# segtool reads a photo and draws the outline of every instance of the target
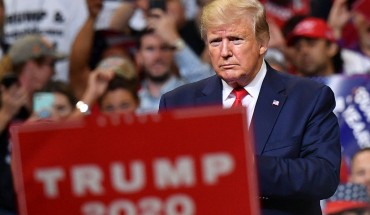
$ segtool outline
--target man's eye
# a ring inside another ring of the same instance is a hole
[[[238,45],[242,43],[243,41],[243,39],[236,37],[232,37],[229,39],[234,45]]]
[[[148,51],[154,51],[156,49],[154,47],[150,46],[148,47],[146,47],[145,50]]]
[[[232,43],[235,45],[239,45],[243,43],[243,40],[241,39],[236,39],[232,40]]]
[[[215,40],[214,41],[210,41],[210,45],[214,47],[219,46],[221,42],[222,41]]]

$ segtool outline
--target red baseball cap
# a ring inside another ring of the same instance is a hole
[[[309,17],[311,18],[306,18],[304,19],[295,26],[292,32],[288,35],[287,42],[288,46],[293,45],[293,42],[299,37],[315,38],[320,39],[325,39],[331,42],[336,42],[332,29],[329,27],[325,20],[319,18]]]

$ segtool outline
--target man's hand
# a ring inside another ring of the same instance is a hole
[[[82,99],[82,101],[83,101],[90,106],[93,105],[96,100],[104,93],[107,88],[109,82],[114,76],[115,75],[113,70],[109,69],[97,69],[95,70],[89,74],[87,90],[86,90]]]
[[[151,11],[151,16],[148,17],[148,28],[154,29],[155,33],[166,43],[172,45],[176,40],[180,39],[180,36],[178,32],[175,19],[170,15],[166,13],[159,9],[154,9],[152,10]]]
[[[87,8],[88,8],[89,16],[95,19],[99,14],[103,7],[103,3],[102,0],[86,0]]]
[[[1,86],[1,99],[0,120],[0,132],[1,132],[5,129],[7,125],[11,120],[19,111],[21,107],[27,104],[28,100],[28,96],[24,88],[23,88],[18,85],[13,85],[8,88]]]
[[[10,119],[16,115],[22,106],[26,105],[28,100],[28,97],[26,92],[25,89],[17,85],[13,85],[8,88],[8,89],[3,86],[1,88],[1,104],[2,104],[1,108],[1,112],[9,116]]]
[[[329,27],[330,25],[333,30],[334,34],[334,36],[337,40],[342,38],[342,30],[343,28],[350,19],[352,15],[347,6],[347,0],[335,0],[330,11],[328,21]]]

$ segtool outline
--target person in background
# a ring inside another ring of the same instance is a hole
[[[358,0],[335,0],[331,9],[330,14],[328,21],[329,25],[332,27],[336,39],[343,48],[347,48],[356,52],[370,59],[370,36],[369,32],[370,26],[370,20],[369,15],[364,12],[359,10],[360,7],[365,7],[365,4],[369,4],[370,1],[366,0],[362,1]],[[363,5],[356,6],[356,4],[362,3],[363,1]]]
[[[57,52],[46,39],[39,35],[28,35],[18,39],[10,48],[6,56],[1,59],[0,66],[0,79],[2,80],[1,93],[0,124],[0,190],[0,210],[15,214],[17,210],[15,198],[15,194],[13,188],[10,163],[9,126],[13,123],[18,122],[22,122],[28,119],[32,111],[32,99],[35,92],[43,89],[51,78],[54,72],[54,63],[59,60],[64,59],[65,55]]]
[[[174,61],[174,47],[166,43],[152,30],[147,30],[142,33],[139,39],[137,51],[135,58],[140,71],[143,76],[143,80],[141,84],[139,92],[140,104],[140,113],[144,113],[157,112],[160,98],[162,94],[179,86],[186,82],[176,75],[177,71]]]
[[[112,29],[127,29],[131,30],[128,25],[128,21],[135,7],[139,7],[144,13],[145,28],[142,32],[136,31],[138,37],[137,46],[135,54],[135,61],[139,69],[142,80],[139,92],[140,102],[139,113],[149,113],[158,111],[159,98],[165,92],[177,86],[199,80],[215,73],[208,63],[204,63],[193,51],[183,39],[180,34],[179,30],[182,26],[184,14],[179,0],[174,1],[166,1],[166,7],[164,10],[157,8],[149,9],[149,1],[124,2],[121,7],[112,18]],[[153,67],[154,63],[161,65],[166,68]],[[156,47],[164,47],[159,49]],[[159,77],[159,79],[153,76]]]
[[[100,69],[108,69],[112,70],[115,74],[113,78],[109,82],[106,89],[102,95],[98,99],[98,103],[100,111],[104,113],[136,113],[139,106],[140,102],[137,91],[139,86],[138,85],[138,75],[132,63],[127,59],[119,57],[110,57],[105,59],[100,62],[97,68]]]
[[[149,9],[149,5],[147,0],[128,3],[122,3],[122,8],[116,12],[112,19],[111,28],[117,30],[124,29],[123,31],[140,37],[141,32],[137,31],[133,32],[125,29],[130,29],[128,25],[128,20],[135,7],[139,7],[146,13],[144,18],[146,28],[153,29],[160,38],[166,43],[176,48],[175,51],[175,61],[182,77],[191,82],[214,74],[209,64],[208,60],[203,61],[204,59],[200,57],[200,56],[204,49],[204,43],[200,38],[199,29],[198,31],[194,21],[189,21],[184,23],[184,12],[179,0],[171,1],[166,0],[166,6],[165,10],[159,9],[160,8]],[[207,1],[201,1],[204,3]]]
[[[47,39],[57,51],[68,54],[70,53],[71,45],[78,31],[81,27],[87,16],[85,0],[50,0],[46,1],[42,0],[30,0],[26,1],[20,0],[4,0],[5,11],[4,36],[4,42],[9,45],[13,44],[15,40],[29,34],[38,33]],[[53,75],[53,79],[68,82],[68,58],[63,59],[65,60],[59,61],[55,64],[55,72]]]
[[[87,114],[92,114],[101,112],[105,114],[117,114],[126,113],[135,114],[140,103],[137,92],[138,86],[138,79],[137,72],[128,59],[124,59],[120,57],[110,57],[101,61],[95,70],[91,71],[88,75],[87,86],[81,98],[76,105],[76,109],[69,118],[71,120],[82,117]]]
[[[353,44],[352,47],[348,47],[367,57],[370,58],[370,32],[369,34],[370,26],[370,21],[369,14],[365,15],[364,12],[360,12],[356,10],[353,11],[353,16],[352,21],[353,19],[353,24],[358,33],[358,40],[357,44]],[[369,0],[368,2],[367,0],[367,4],[370,4]],[[367,13],[369,12],[368,10]]]
[[[269,27],[267,22],[263,5],[257,0],[215,0],[203,7],[201,22],[201,29],[202,35],[208,47],[212,65],[217,75],[189,84],[177,88],[163,95],[160,101],[160,112],[172,110],[176,108],[194,107],[214,105],[226,108],[237,106],[245,106],[247,113],[247,125],[254,138],[255,160],[259,182],[259,196],[263,215],[321,215],[320,199],[328,198],[333,195],[339,183],[339,175],[341,156],[341,149],[338,120],[333,111],[335,106],[335,99],[332,90],[327,86],[310,79],[294,76],[279,72],[270,67],[264,60],[269,41]]]
[[[367,191],[370,197],[370,148],[366,147],[361,149],[355,153],[351,160],[350,170],[349,179],[348,177],[349,182],[362,184],[367,187]]]
[[[74,93],[78,99],[80,99],[87,86],[87,82],[90,71],[95,68],[89,68],[89,59],[91,55],[94,38],[95,27],[95,23],[99,14],[102,9],[102,0],[86,0],[86,4],[88,9],[88,16],[83,25],[79,30],[72,44],[71,48],[69,68],[69,82]]]
[[[113,113],[117,114],[126,113],[135,113],[140,105],[140,101],[137,92],[137,88],[133,87],[131,83],[124,78],[116,74],[116,76],[110,80],[106,90],[103,94],[98,100],[99,107],[101,112],[104,113],[109,114]]]
[[[145,30],[148,26],[147,18],[151,15],[150,0],[135,0],[133,1],[123,1],[112,16],[110,28],[117,30],[121,30],[128,34],[137,35],[135,34]],[[181,0],[165,0],[165,11],[172,19],[175,23],[176,28],[179,29],[184,25],[186,18],[184,7]]]
[[[287,41],[288,46],[293,47],[291,57],[293,57],[292,63],[294,63],[295,73],[307,77],[318,77],[328,76],[336,74],[359,74],[367,72],[370,68],[370,61],[349,50],[340,48],[336,41],[332,30],[325,20],[312,17],[306,17],[297,24],[288,36]]]
[[[56,121],[63,121],[69,118],[69,117],[74,110],[77,102],[77,100],[68,84],[66,82],[58,81],[50,81],[42,90],[35,93],[36,96],[33,97],[33,109],[34,113],[28,121],[36,121],[41,119],[45,119]],[[45,104],[38,104],[42,106],[46,104],[46,107],[40,107],[46,109],[42,110],[35,110],[38,105],[36,99],[43,95],[50,96],[52,102]]]
[[[325,200],[325,205],[323,211],[325,215],[370,215],[370,199],[368,195],[367,190],[365,186],[361,184],[349,183],[344,184],[340,184],[337,189],[334,195],[328,199]]]
[[[335,74],[342,73],[343,69],[343,63],[340,55],[339,48],[337,44],[332,31],[325,21],[321,19],[312,17],[307,17],[298,23],[293,30],[288,36],[287,40],[288,46],[293,47],[295,60],[292,61],[295,63],[296,74],[308,77],[327,76]]]

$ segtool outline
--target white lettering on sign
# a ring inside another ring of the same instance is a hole
[[[194,162],[192,158],[187,156],[179,157],[175,162],[174,167],[169,159],[157,159],[154,163],[154,176],[155,184],[158,189],[177,188],[181,186],[190,187],[195,184],[195,175]]]
[[[360,148],[368,147],[370,142],[370,133],[366,128],[366,124],[362,121],[362,117],[360,113],[356,109],[353,104],[347,107],[347,108],[343,113],[343,117],[345,121],[348,125],[353,131],[354,136],[357,141]]]
[[[160,214],[162,210],[163,205],[161,199],[157,197],[145,197],[138,202],[138,207],[140,212],[141,210],[141,215],[149,215]]]
[[[104,176],[102,171],[98,166],[94,165],[78,165],[80,166],[76,166],[72,167],[71,173],[72,181],[72,187],[73,191],[76,196],[86,196],[88,193],[97,195],[101,195],[104,193],[104,189],[102,185],[103,176]]]
[[[144,163],[140,161],[133,161],[131,164],[131,180],[128,180],[124,165],[118,162],[111,164],[112,186],[118,191],[120,191],[126,193],[133,193],[142,190],[146,182],[145,179],[145,172]]]
[[[133,215],[137,214],[135,205],[130,201],[126,200],[115,200],[110,206],[108,212],[109,215],[118,215],[122,214],[129,215]]]
[[[220,176],[230,174],[234,169],[234,162],[233,157],[228,154],[224,153],[220,153],[218,154],[210,154],[204,155],[202,160],[203,172],[203,179],[206,184],[208,184],[212,185],[217,183]]]
[[[367,122],[370,122],[370,95],[366,88],[364,87],[357,87],[359,88],[355,91],[355,95],[354,99],[357,104],[359,104],[359,108],[363,113],[366,117]]]
[[[119,215],[123,214],[128,215],[192,215],[196,214],[196,209],[195,204],[192,198],[186,195],[182,194],[175,194],[170,196],[166,199],[162,201],[160,198],[152,197],[146,197],[138,200],[137,204],[131,200],[123,199],[116,200],[105,206],[102,202],[97,202],[97,201],[85,203],[81,208],[81,213],[84,215]]]
[[[104,204],[100,202],[96,201],[92,202],[91,202],[84,204],[81,208],[81,214],[88,215],[105,215],[108,214],[104,211],[106,211],[106,208]]]
[[[53,167],[55,168],[49,168],[37,169],[34,176],[36,180],[36,181],[40,182],[44,185],[43,188],[45,196],[49,198],[55,198],[59,196],[58,183],[58,181],[60,181],[65,178],[64,177],[64,173],[62,168],[58,167]]]
[[[164,206],[164,208],[165,214],[172,215],[191,215],[195,214],[195,205],[191,198],[185,195],[177,195],[170,198],[169,198]],[[179,208],[181,208],[181,209],[179,212]]]
[[[125,194],[134,194],[143,191],[148,186],[147,175],[150,171],[145,168],[151,166],[139,160],[135,160],[126,164],[118,162],[112,162],[107,170],[109,178],[105,180],[104,168],[95,164],[75,165],[69,168],[69,172],[71,180],[71,191],[76,197],[95,196],[101,196],[105,194],[105,188],[111,190],[107,186],[111,186],[116,193]],[[155,158],[151,163],[153,178],[152,184],[156,190],[173,189],[195,187],[197,184],[197,179],[196,158],[189,156],[179,156],[174,159],[164,158]],[[227,153],[207,153],[200,157],[200,170],[201,175],[197,178],[205,185],[217,185],[221,177],[229,175],[234,171],[235,165],[233,157]],[[60,184],[66,180],[66,170],[60,167],[49,168],[40,168],[35,170],[34,176],[36,181],[42,183],[44,192],[46,198],[55,198],[60,197],[59,189]],[[119,206],[112,206],[113,210],[122,210],[122,207],[130,207],[125,204],[120,203]],[[172,210],[170,206],[167,210]]]

